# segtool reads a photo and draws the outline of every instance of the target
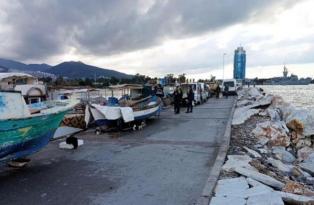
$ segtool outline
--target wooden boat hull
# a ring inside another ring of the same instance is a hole
[[[0,161],[12,160],[24,157],[34,153],[38,151],[42,148],[47,145],[49,141],[53,136],[54,132],[55,132],[67,111],[65,111],[32,117],[17,119],[0,120]]]

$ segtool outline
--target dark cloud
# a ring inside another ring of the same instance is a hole
[[[271,1],[267,0],[186,0],[167,0],[153,1],[148,8],[144,8],[147,3],[152,1],[139,0],[56,0],[52,1],[46,0],[19,0],[11,2],[7,5],[2,5],[1,12],[7,14],[1,23],[10,26],[10,30],[3,34],[7,36],[6,40],[11,41],[6,43],[10,52],[14,54],[14,58],[21,60],[34,59],[45,59],[53,55],[62,54],[68,46],[76,47],[80,53],[103,56],[122,53],[135,50],[147,48],[159,44],[167,39],[183,38],[198,35],[207,32],[211,32],[224,27],[241,22],[251,21],[263,17],[269,17],[270,12],[290,6],[296,1],[288,0]]]

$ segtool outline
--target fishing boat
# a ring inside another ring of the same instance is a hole
[[[75,102],[58,102],[46,101],[40,103],[45,103],[45,106],[41,105],[40,109],[30,111],[30,108],[26,104],[21,92],[11,91],[0,91],[0,161],[14,160],[23,158],[36,152],[48,144],[49,141],[58,127],[64,116],[75,104]]]
[[[112,89],[112,97],[109,98],[106,105],[96,104],[91,104],[87,107],[85,116],[87,125],[93,118],[93,122],[98,126],[108,125],[116,123],[118,121],[122,121],[125,123],[136,121],[146,120],[151,117],[159,115],[161,108],[162,102],[160,98],[156,96],[149,95],[145,97],[142,96],[143,85],[123,84],[124,85],[110,86],[111,91]],[[114,93],[120,93],[121,97],[119,100],[113,96]]]

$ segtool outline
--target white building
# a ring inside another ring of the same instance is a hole
[[[42,82],[39,82],[37,78],[31,75],[23,73],[0,73],[0,90],[5,91],[17,91],[21,92],[24,98],[26,103],[28,104],[40,102],[47,99],[46,98],[47,94],[45,84],[44,86]]]

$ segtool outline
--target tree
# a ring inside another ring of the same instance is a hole
[[[174,74],[167,74],[165,77],[165,83],[168,84],[174,84],[176,79],[175,80]]]
[[[139,84],[144,84],[146,82],[147,78],[145,75],[140,75],[138,72],[133,78],[133,82]]]
[[[111,77],[110,81],[109,81],[111,85],[115,85],[119,83],[119,79],[115,77]]]
[[[44,82],[45,83],[51,84],[50,83],[52,82],[52,78],[50,77],[41,77],[43,78],[39,78],[39,80]]]
[[[62,86],[65,85],[65,82],[62,76],[58,76],[55,82],[55,85],[59,86],[58,85]]]
[[[178,77],[179,84],[180,83],[185,83],[186,81],[186,76],[184,75],[186,75],[184,72],[182,75],[181,73]]]

